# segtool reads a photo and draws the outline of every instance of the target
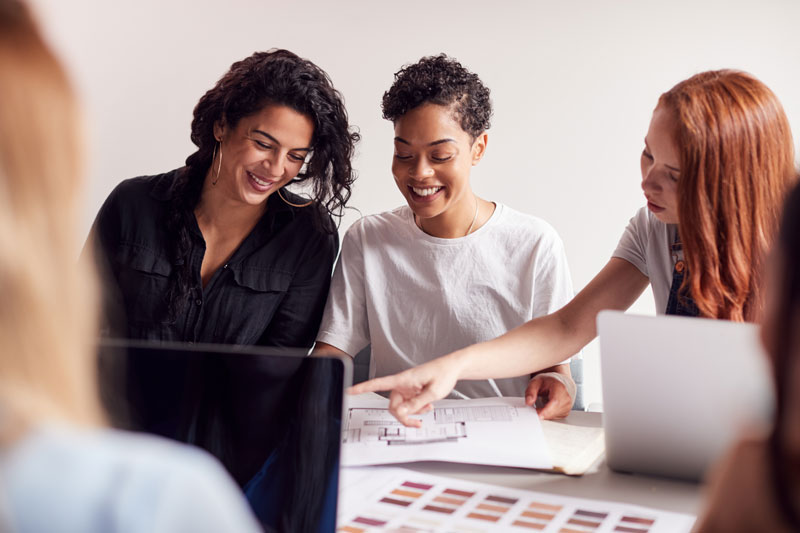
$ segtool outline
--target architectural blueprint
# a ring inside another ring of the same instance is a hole
[[[388,400],[370,397],[349,397],[344,420],[342,462],[343,466],[357,466],[433,460],[547,469],[553,466],[536,411],[525,405],[522,398],[491,398],[467,400],[445,400],[435,403],[433,411],[418,416],[422,421],[421,428],[408,428],[399,423],[388,411]]]

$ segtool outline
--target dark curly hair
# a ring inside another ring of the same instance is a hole
[[[266,52],[258,52],[233,64],[229,70],[199,101],[194,110],[191,128],[191,140],[199,148],[186,159],[186,167],[178,173],[171,187],[171,203],[166,224],[172,243],[173,274],[166,295],[167,315],[173,321],[182,306],[181,302],[189,291],[191,280],[187,258],[192,245],[188,229],[193,222],[193,212],[199,201],[205,178],[212,161],[217,143],[214,134],[214,124],[220,120],[233,129],[242,118],[258,112],[270,104],[286,106],[310,118],[314,125],[311,156],[307,164],[291,183],[300,183],[310,180],[313,203],[310,207],[317,227],[330,234],[338,230],[332,222],[332,216],[340,220],[345,206],[350,197],[355,174],[350,162],[360,135],[350,128],[342,96],[333,86],[327,74],[313,63],[287,50],[273,49]],[[291,199],[292,195],[284,189],[281,194]]]
[[[452,106],[455,115],[462,129],[474,139],[489,128],[492,111],[490,92],[477,75],[464,68],[458,61],[443,54],[424,57],[416,63],[405,66],[395,74],[395,81],[389,90],[384,93],[382,101],[383,117],[394,122],[409,111],[425,103],[431,103],[448,107]]]

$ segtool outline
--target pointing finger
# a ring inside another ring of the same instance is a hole
[[[360,394],[370,392],[385,391],[394,389],[399,385],[399,381],[396,375],[392,375],[373,379],[357,384],[348,389],[348,394]]]

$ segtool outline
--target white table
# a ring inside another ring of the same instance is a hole
[[[545,492],[575,497],[599,499],[639,505],[665,510],[697,515],[701,510],[701,485],[695,483],[641,475],[619,473],[609,470],[603,458],[590,472],[580,477],[571,477],[560,474],[539,472],[525,469],[440,462],[411,463],[392,466],[399,466],[424,473],[445,476],[515,488]],[[574,411],[566,420],[568,424],[602,426],[602,413],[590,413]]]

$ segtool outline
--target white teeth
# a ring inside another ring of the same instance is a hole
[[[269,185],[269,183],[262,180],[255,176],[254,174],[250,173],[249,174],[251,178],[259,185],[263,187]]]
[[[443,188],[441,187],[437,187],[421,188],[411,187],[414,193],[420,196],[428,196],[433,194],[437,192]]]

